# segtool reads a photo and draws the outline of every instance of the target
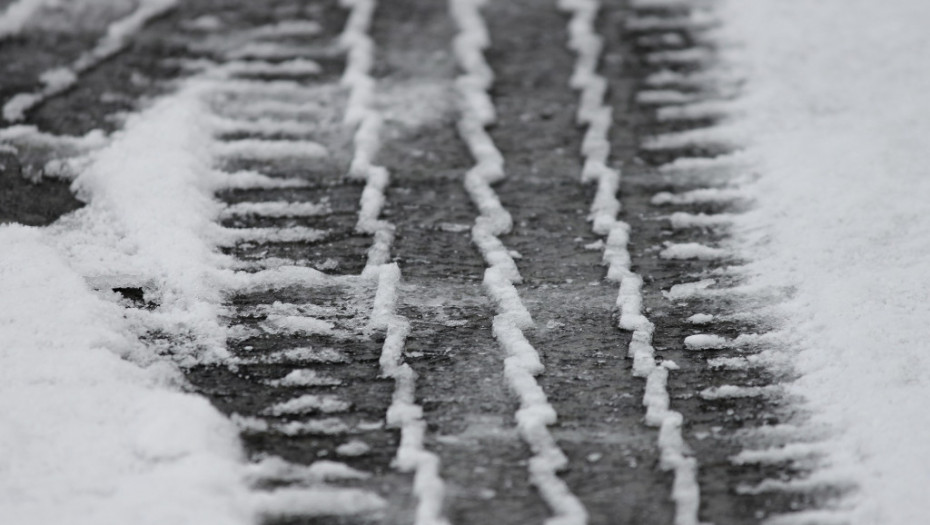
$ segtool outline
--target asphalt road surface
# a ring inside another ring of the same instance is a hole
[[[445,487],[440,515],[459,525],[543,523],[567,500],[581,504],[590,524],[759,523],[770,515],[820,506],[831,494],[779,490],[777,482],[805,475],[796,462],[733,460],[739,452],[786,444],[777,427],[791,412],[790,403],[776,395],[781,380],[760,369],[728,367],[724,358],[751,355],[764,345],[765,326],[734,306],[734,294],[711,292],[740,285],[728,268],[740,264],[725,251],[696,252],[688,246],[726,247],[726,216],[750,205],[716,190],[741,173],[673,161],[718,156],[727,150],[649,143],[659,133],[701,128],[714,122],[713,112],[689,118],[659,118],[657,109],[733,96],[734,86],[694,81],[715,55],[701,38],[708,25],[689,18],[690,8],[634,8],[622,1],[603,1],[593,28],[603,39],[597,69],[607,85],[603,101],[612,111],[608,166],[620,173],[618,219],[628,224],[630,269],[642,278],[642,313],[655,325],[652,342],[657,360],[676,363],[666,368],[670,408],[681,415],[682,456],[693,464],[700,505],[689,515],[688,500],[671,497],[688,474],[663,464],[659,428],[646,422],[646,380],[634,373],[630,331],[619,329],[618,285],[602,262],[606,237],[594,231],[589,216],[597,185],[582,181],[584,127],[576,121],[581,92],[569,84],[579,55],[568,47],[570,13],[548,0],[491,0],[479,9],[491,40],[480,54],[494,75],[487,91],[497,115],[485,130],[504,161],[505,178],[491,186],[513,227],[495,235],[522,276],[510,286],[534,321],[521,332],[546,368],[534,380],[559,418],[528,432],[517,422],[522,399],[504,363],[510,354],[494,325],[502,310],[484,276],[492,258],[475,242],[473,228],[484,211],[463,182],[476,161],[462,129],[468,114],[455,80],[469,70],[452,45],[463,30],[444,1],[408,0],[381,1],[364,32],[374,44],[369,74],[375,85],[371,107],[382,119],[374,163],[391,173],[376,227],[359,227],[360,202],[372,179],[348,176],[359,145],[343,116],[352,106],[352,84],[341,81],[351,61],[343,36],[352,9],[329,0],[248,2],[232,0],[184,1],[134,34],[125,49],[83,72],[73,86],[28,110],[22,122],[59,136],[120,129],[123,115],[176,88],[177,81],[237,61],[272,65],[232,74],[249,86],[217,90],[211,111],[233,125],[217,140],[231,144],[251,140],[323,144],[329,153],[324,159],[235,154],[216,166],[229,174],[249,169],[293,184],[239,186],[216,194],[230,209],[221,224],[245,233],[227,249],[249,272],[291,264],[314,268],[334,277],[326,282],[241,292],[229,295],[232,363],[184,367],[191,387],[241,424],[243,440],[251,458],[278,457],[301,465],[330,458],[372,475],[342,483],[381,495],[388,509],[351,516],[272,516],[268,522],[294,524],[413,523],[424,498],[414,485],[414,468],[402,468],[397,459],[403,429],[385,418],[401,380],[386,376],[383,355],[389,333],[372,321],[380,280],[356,278],[380,256],[369,251],[378,242],[390,250],[379,264],[396,263],[403,279],[397,286],[392,320],[407,323],[402,360],[416,375],[414,405],[422,409],[423,449],[434,455]],[[45,163],[60,151],[0,149],[0,220],[44,226],[82,205],[62,180],[42,176]],[[72,62],[99,38],[99,28],[26,33],[0,44],[0,102],[38,89],[40,72]],[[551,497],[530,474],[534,456],[558,449],[567,460],[555,477],[568,500]],[[265,36],[257,29],[295,20],[316,20],[319,30]],[[686,348],[685,337],[708,332],[745,343]],[[272,66],[298,58],[320,65],[313,73]],[[268,211],[282,202],[312,204],[301,212]],[[713,389],[725,385],[747,386],[734,396]],[[304,404],[287,406],[287,401],[310,395]],[[714,315],[709,328],[696,314]],[[698,287],[671,287],[706,280]],[[549,437],[554,448],[538,449]],[[298,86],[279,90],[282,80]]]

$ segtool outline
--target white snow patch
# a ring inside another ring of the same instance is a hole
[[[716,283],[715,279],[705,279],[695,282],[685,283],[674,285],[667,291],[663,291],[662,294],[668,299],[673,301],[692,298]]]
[[[329,486],[314,486],[310,487],[289,487],[257,494],[256,502],[264,518],[310,517],[317,516],[350,515],[374,513],[383,509],[387,504],[380,496],[367,490]]]
[[[655,89],[653,90],[642,90],[636,93],[636,102],[641,105],[662,106],[677,104],[687,104],[697,102],[703,99],[700,94],[690,93],[669,89]]]
[[[258,189],[299,188],[310,186],[309,181],[298,178],[276,178],[255,172],[249,171],[239,171],[232,173],[220,173],[220,177],[224,178],[222,184],[224,188],[241,190]]]
[[[58,0],[16,0],[6,6],[5,10],[0,15],[0,41],[11,36],[19,34],[30,19],[40,10],[46,6],[55,4]]]
[[[70,524],[128,523],[199,523],[248,524],[254,520],[241,470],[243,459],[235,428],[202,398],[178,392],[179,372],[136,341],[131,324],[118,306],[93,293],[58,250],[47,232],[19,226],[0,226],[0,337],[5,342],[0,349],[0,448],[5,452],[0,460],[0,505],[8,522],[22,525],[52,523],[67,515]]]
[[[692,350],[699,350],[720,349],[728,347],[730,343],[727,339],[719,335],[707,334],[695,334],[685,338],[684,343],[687,349]]]
[[[8,121],[18,121],[24,118],[26,112],[47,99],[63,92],[75,84],[79,76],[124,49],[133,35],[139,31],[152,19],[165,13],[176,5],[177,0],[140,0],[133,12],[109,25],[104,35],[99,39],[94,48],[81,55],[75,62],[68,66],[55,68],[39,75],[44,88],[32,93],[19,93],[10,98],[3,108],[3,117]],[[34,10],[34,3],[21,1],[11,6],[14,10],[5,12],[0,24],[10,16],[11,24],[5,29],[17,31]],[[0,25],[0,41],[4,36],[2,32],[4,28]],[[28,11],[26,17],[21,16]]]
[[[717,387],[709,387],[701,391],[699,395],[703,399],[710,400],[759,397],[773,395],[781,391],[780,387],[766,386],[751,386],[724,385]]]
[[[318,159],[329,156],[328,149],[320,143],[307,140],[282,140],[260,139],[241,139],[214,143],[213,147],[217,155],[228,158],[258,160],[301,159]]]
[[[729,254],[725,249],[711,247],[693,242],[689,243],[669,243],[660,253],[660,257],[667,259],[685,259],[714,260],[724,258]]]
[[[274,416],[295,415],[310,413],[314,412],[329,413],[345,412],[351,407],[351,403],[332,395],[325,395],[307,394],[274,405],[263,411],[263,414]]]
[[[369,445],[363,441],[359,440],[352,440],[338,446],[336,449],[336,453],[341,456],[352,457],[358,457],[366,454],[372,449]]]
[[[617,195],[620,189],[620,172],[608,166],[610,147],[608,133],[613,120],[611,107],[604,104],[609,81],[597,73],[603,43],[595,28],[596,17],[601,5],[599,0],[560,0],[558,7],[573,14],[568,26],[568,47],[576,53],[575,67],[569,82],[572,87],[580,91],[580,101],[575,120],[587,127],[581,148],[584,161],[582,182],[597,181],[597,190],[589,215],[594,233],[605,237],[603,261],[608,266],[607,279],[620,283],[617,304],[621,311],[619,327],[633,332],[628,351],[634,360],[633,371],[635,376],[646,378],[646,392],[642,402],[647,408],[646,423],[659,427],[660,467],[675,472],[671,496],[675,504],[675,525],[696,525],[700,496],[696,476],[697,462],[689,455],[681,433],[682,415],[669,409],[669,397],[666,387],[668,372],[679,367],[669,360],[657,366],[652,345],[653,324],[642,314],[642,278],[632,271],[629,249],[629,225],[617,219],[621,206]],[[569,498],[561,515],[550,521],[562,523],[585,523],[588,515],[579,502],[573,509]],[[652,96],[651,102],[659,102],[670,94],[666,93]],[[649,97],[640,97],[640,102],[650,102]]]
[[[324,215],[331,212],[331,208],[328,202],[315,203],[309,202],[298,202],[271,201],[267,202],[242,202],[230,205],[221,212],[223,217],[232,217],[252,215],[271,218],[302,217]]]
[[[675,229],[698,228],[715,228],[723,226],[730,226],[733,222],[733,215],[725,213],[717,214],[693,214],[685,212],[675,212],[669,218],[671,226]]]
[[[731,188],[708,188],[706,189],[698,189],[676,194],[668,192],[662,192],[655,194],[650,202],[655,205],[682,205],[712,203],[727,203],[747,198],[747,195],[744,190]],[[716,162],[712,158],[708,162],[712,164]]]
[[[699,313],[700,314],[695,314],[689,317],[687,320],[690,324],[699,325],[703,325],[712,323],[715,319],[715,316],[711,314]]]
[[[235,362],[250,363],[281,363],[290,364],[313,363],[344,363],[349,361],[348,357],[340,351],[330,348],[317,348],[308,347],[289,349],[247,358],[240,358]]]
[[[726,1],[719,6],[726,38],[741,44],[733,51],[747,78],[742,115],[735,120],[742,126],[759,180],[742,188],[755,198],[757,209],[737,219],[742,256],[752,257],[752,283],[792,287],[795,293],[785,300],[785,317],[777,321],[798,340],[789,360],[800,377],[790,385],[790,393],[806,398],[813,422],[838,430],[829,441],[828,461],[859,487],[846,501],[854,507],[848,519],[853,524],[907,525],[925,521],[930,509],[926,491],[930,460],[926,437],[930,432],[930,413],[925,405],[930,396],[930,323],[930,274],[927,270],[930,233],[930,178],[927,171],[930,159],[925,137],[930,136],[930,73],[924,65],[930,41],[925,22],[930,18],[930,2],[907,0],[824,0],[812,3],[802,0]]]
[[[278,387],[297,387],[320,386],[334,386],[342,384],[342,380],[324,375],[312,369],[295,369],[280,379],[264,381],[267,385]]]

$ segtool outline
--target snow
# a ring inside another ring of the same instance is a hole
[[[327,335],[332,336],[337,335],[333,323],[319,319],[302,315],[273,315],[268,317],[262,326],[268,333],[285,333],[295,335]]]
[[[329,232],[313,228],[300,226],[294,226],[283,228],[268,227],[264,228],[223,228],[217,234],[216,243],[221,246],[233,246],[240,243],[272,243],[295,242],[314,242],[326,238]]]
[[[284,136],[298,138],[319,131],[320,127],[318,123],[299,120],[292,120],[294,115],[290,114],[285,116],[276,116],[275,118],[261,117],[249,120],[245,120],[220,117],[214,119],[213,125],[218,135],[244,134],[259,135],[265,137],[279,137]]]
[[[680,413],[670,410],[667,386],[668,371],[678,368],[671,360],[657,366],[652,345],[653,324],[642,314],[642,278],[631,270],[631,257],[628,249],[630,226],[616,218],[621,208],[617,194],[620,188],[620,172],[608,166],[609,148],[608,135],[612,121],[611,109],[604,102],[608,86],[607,80],[596,72],[603,42],[595,30],[595,23],[600,4],[599,0],[561,0],[558,7],[573,14],[568,26],[569,38],[568,47],[576,53],[576,64],[569,85],[581,91],[576,121],[588,127],[581,147],[584,160],[582,182],[597,181],[597,189],[589,217],[594,233],[605,237],[603,261],[608,266],[607,279],[620,283],[617,302],[620,312],[619,328],[633,332],[628,352],[633,359],[633,375],[646,378],[646,390],[642,403],[647,407],[646,423],[660,428],[659,448],[662,468],[675,472],[671,497],[675,504],[675,525],[696,525],[701,493],[697,481],[695,458],[689,456],[681,432],[683,418]],[[585,509],[579,508],[577,514],[569,514],[567,519],[586,521]],[[661,100],[664,94],[651,100]]]
[[[19,121],[25,117],[25,113],[48,98],[63,92],[73,86],[79,76],[120,51],[127,45],[132,35],[140,30],[152,19],[163,14],[174,7],[178,0],[141,0],[130,14],[111,23],[102,37],[98,40],[93,49],[84,53],[71,65],[52,69],[39,75],[44,87],[35,93],[19,93],[10,98],[3,108],[3,118],[8,121]],[[8,20],[10,24],[6,29],[17,31],[37,7],[31,2],[20,0],[0,17],[0,39],[3,38],[4,25]]]
[[[696,334],[688,336],[684,339],[684,343],[687,349],[692,350],[700,350],[719,349],[728,347],[730,343],[727,339],[721,336],[710,334]]]
[[[353,156],[347,176],[364,180],[356,231],[373,235],[362,276],[376,281],[377,285],[370,321],[370,329],[383,331],[385,335],[379,362],[382,376],[394,379],[395,387],[386,418],[388,426],[400,429],[400,442],[395,458],[395,467],[402,471],[414,473],[413,493],[418,499],[414,525],[448,525],[443,508],[445,485],[440,475],[439,457],[424,447],[426,424],[422,417],[422,408],[416,404],[415,393],[417,374],[403,359],[406,340],[411,328],[408,320],[396,313],[398,289],[402,277],[398,264],[389,262],[395,227],[389,222],[379,218],[385,203],[385,191],[390,182],[389,170],[374,163],[381,145],[382,115],[373,107],[376,80],[369,75],[374,58],[374,43],[368,33],[377,4],[377,0],[343,0],[342,5],[350,9],[349,17],[339,39],[348,56],[341,83],[350,90],[343,122],[355,127]],[[351,452],[364,453],[357,446]]]
[[[275,178],[260,173],[249,171],[237,171],[237,172],[219,175],[224,179],[222,183],[223,187],[229,189],[238,189],[243,190],[258,189],[296,188],[310,186],[309,181],[299,178]]]
[[[350,432],[350,427],[342,419],[331,417],[329,418],[306,419],[278,425],[268,425],[266,429],[277,431],[288,436],[313,435],[342,435]],[[265,427],[256,430],[264,431]]]
[[[715,319],[715,316],[713,314],[699,313],[691,316],[686,320],[691,324],[698,325],[703,325],[712,323]]]
[[[686,29],[702,29],[715,25],[718,21],[704,10],[695,10],[686,14],[679,16],[644,16],[633,14],[625,21],[626,27],[631,30],[663,30],[672,31]]]
[[[171,333],[191,333],[193,342],[178,350],[194,360],[225,356],[225,331],[218,321],[222,291],[230,282],[229,259],[215,251],[216,242],[223,235],[213,220],[220,208],[212,196],[222,182],[210,168],[210,131],[202,125],[204,108],[199,96],[201,86],[193,82],[177,94],[163,99],[144,112],[129,119],[125,130],[116,134],[112,143],[95,154],[89,167],[76,178],[72,187],[88,206],[58,220],[50,229],[55,245],[77,272],[100,285],[142,287],[161,308],[149,315],[139,314],[143,329],[160,327]]]
[[[45,6],[54,4],[56,0],[16,0],[6,6],[4,11],[0,15],[0,41],[20,33],[29,19]]]
[[[45,231],[13,225],[0,226],[0,328],[4,342],[0,355],[0,450],[0,504],[6,521],[23,525],[51,523],[67,515],[71,524],[152,523],[202,523],[245,524],[254,521],[240,467],[243,460],[235,428],[202,398],[178,392],[179,373],[136,341],[131,322],[117,305],[103,294],[92,292]]]
[[[648,138],[642,141],[641,147],[647,150],[655,151],[672,150],[688,148],[712,148],[718,150],[724,150],[733,146],[735,141],[735,132],[722,124],[711,128],[667,133]]]
[[[342,384],[342,380],[324,375],[312,369],[295,369],[280,379],[266,381],[267,385],[281,387],[296,387],[319,386],[334,386]]]
[[[298,37],[312,37],[318,35],[323,29],[319,22],[312,20],[289,20],[270,25],[262,26],[251,31],[250,34],[253,38],[275,38]]]
[[[733,221],[732,215],[727,213],[715,214],[707,214],[701,213],[697,214],[693,214],[685,212],[675,212],[669,218],[671,226],[675,229],[700,228],[714,228],[725,227],[731,225]]]
[[[315,486],[308,488],[285,488],[269,493],[262,493],[258,499],[258,505],[263,511],[263,515],[269,518],[279,518],[338,515],[347,515],[371,513],[381,510],[388,504],[376,494],[365,490],[327,486]]]
[[[353,513],[381,508],[384,502],[370,492],[324,486],[253,491],[238,440],[237,425],[247,430],[265,429],[289,435],[350,432],[348,425],[336,419],[316,419],[270,426],[262,421],[222,417],[205,399],[180,392],[184,380],[176,367],[211,362],[250,362],[228,356],[226,341],[237,334],[223,326],[228,310],[223,304],[229,293],[319,284],[344,284],[357,277],[331,277],[311,268],[282,265],[250,274],[235,272],[233,260],[217,249],[226,242],[315,239],[321,232],[306,228],[229,230],[217,225],[223,209],[213,194],[224,187],[296,187],[306,184],[298,179],[274,180],[252,171],[226,175],[212,167],[220,154],[208,98],[227,83],[210,73],[181,84],[176,93],[154,101],[103,144],[92,135],[65,143],[88,158],[71,187],[87,205],[42,230],[0,225],[0,324],[5,346],[0,352],[0,447],[13,453],[0,459],[0,505],[23,525],[47,523],[68,514],[74,523],[254,523],[262,517],[303,513]],[[346,357],[331,349],[299,348],[257,358],[253,362],[345,362]],[[297,149],[305,155],[307,142],[254,142],[232,144],[240,153],[277,159]],[[271,330],[332,331],[330,323],[307,316],[270,315],[262,326]],[[341,400],[300,398],[271,408],[274,413],[342,408]],[[111,289],[118,287],[140,288],[155,309],[128,308]],[[118,43],[144,19],[138,13],[110,28],[108,43]],[[278,203],[250,209],[278,214],[318,211]],[[14,140],[57,142],[33,129],[16,128]],[[170,336],[162,344],[145,346],[140,341],[153,331]],[[326,379],[303,375],[281,379],[297,385]],[[271,92],[294,87],[271,83]]]
[[[328,202],[315,203],[309,202],[268,201],[264,202],[242,202],[227,206],[223,211],[223,217],[235,217],[252,215],[271,218],[298,217],[306,217],[324,215],[331,213],[331,208]]]
[[[460,114],[457,128],[475,163],[465,174],[465,188],[472,202],[480,212],[472,229],[472,240],[479,249],[487,265],[483,283],[487,294],[495,301],[498,313],[493,320],[492,327],[496,339],[507,355],[504,362],[504,378],[521,403],[515,415],[520,436],[534,452],[528,463],[530,481],[537,489],[553,515],[545,521],[550,524],[579,525],[587,522],[587,510],[556,472],[567,467],[569,461],[547,428],[556,422],[557,415],[535,377],[544,371],[539,354],[522,332],[533,325],[532,318],[523,304],[515,285],[522,280],[511,253],[498,237],[512,230],[512,217],[503,206],[491,185],[505,179],[504,158],[485,128],[497,118],[493,102],[488,90],[493,86],[494,74],[484,57],[484,50],[490,46],[490,38],[480,9],[485,0],[450,0],[450,12],[459,31],[454,40],[453,49],[462,74],[457,79]]]
[[[659,256],[666,259],[681,260],[693,259],[702,260],[714,260],[724,258],[730,254],[724,249],[716,248],[693,242],[686,243],[670,243],[660,252]]]
[[[276,140],[254,139],[242,139],[240,140],[217,142],[214,147],[218,156],[230,158],[242,158],[254,160],[275,160],[283,158],[314,159],[325,157],[329,155],[327,148],[319,143],[307,140]]]
[[[738,110],[732,103],[726,101],[712,100],[677,106],[668,106],[659,108],[656,113],[657,118],[662,121],[682,121],[712,119],[717,119],[726,116],[732,117]]]
[[[279,457],[267,456],[249,465],[246,470],[249,478],[254,482],[261,482],[271,480],[282,482],[320,483],[327,481],[339,481],[369,479],[371,474],[352,468],[343,463],[325,460],[316,461],[308,465],[291,463]]]
[[[731,458],[731,462],[738,465],[747,464],[775,464],[787,461],[798,462],[811,461],[823,455],[827,452],[827,448],[824,444],[816,443],[791,443],[786,445],[766,449],[752,450],[743,450]]]
[[[736,118],[761,178],[745,187],[758,203],[754,211],[737,219],[741,252],[754,260],[747,270],[753,283],[793,287],[794,295],[786,298],[782,325],[797,343],[790,360],[801,377],[791,385],[790,392],[808,399],[805,407],[813,411],[812,422],[837,429],[828,442],[830,467],[860,488],[849,497],[851,524],[903,525],[924,522],[930,509],[926,488],[930,477],[930,449],[926,445],[930,422],[925,400],[930,399],[930,359],[927,352],[930,339],[930,274],[926,269],[930,248],[929,179],[930,151],[925,142],[930,133],[930,74],[925,66],[930,40],[925,21],[930,19],[930,3],[918,0],[821,0],[762,0],[747,2],[730,0],[720,7],[725,39],[739,44],[731,52],[747,77],[741,115]]]
[[[353,138],[354,151],[348,172],[348,176],[366,181],[360,201],[360,209],[355,231],[372,235],[374,241],[368,252],[368,258],[362,275],[378,277],[380,271],[378,267],[388,263],[394,238],[394,225],[379,218],[385,202],[385,191],[391,181],[388,169],[373,162],[381,146],[380,134],[383,121],[381,114],[374,108],[375,80],[370,74],[373,61],[374,42],[368,34],[377,2],[373,0],[344,0],[343,5],[351,9],[345,28],[339,38],[340,44],[347,52],[347,62],[340,83],[350,90],[343,121],[356,129]]]
[[[338,446],[336,449],[336,454],[341,456],[352,457],[356,457],[364,455],[370,452],[371,448],[368,444],[360,440],[352,440]]]
[[[378,283],[371,319],[372,328],[384,330],[386,334],[379,362],[383,376],[393,378],[395,385],[392,402],[387,413],[387,425],[401,429],[401,437],[396,457],[396,465],[400,470],[414,472],[414,492],[419,500],[416,512],[415,525],[449,525],[443,513],[443,502],[446,486],[439,473],[440,463],[437,455],[425,449],[424,442],[426,423],[422,417],[422,408],[415,402],[415,382],[418,374],[403,360],[403,350],[411,326],[406,319],[396,313],[397,297],[401,276],[399,266],[394,263],[376,266]],[[358,445],[349,449],[347,453],[365,453]]]
[[[710,51],[697,47],[687,49],[659,51],[649,53],[646,57],[647,62],[654,65],[661,65],[672,66],[676,65],[697,66],[709,61],[714,57]]]
[[[699,394],[702,399],[709,400],[761,397],[774,395],[780,392],[780,388],[776,386],[750,386],[728,385],[722,385],[717,387],[709,387],[701,391]]]
[[[313,56],[315,54],[313,48],[291,44],[286,44],[270,42],[250,42],[228,53],[227,57],[232,59],[263,60],[282,60],[297,59],[303,57]]]
[[[660,192],[655,194],[651,199],[651,203],[655,205],[681,205],[711,203],[728,203],[747,198],[746,193],[740,189],[730,188],[703,188],[680,193]],[[684,166],[686,169],[695,167],[696,163],[691,163]],[[719,165],[719,161],[713,160],[714,165]]]
[[[222,66],[222,70],[230,74],[235,75],[276,76],[291,76],[300,77],[304,76],[315,75],[321,72],[322,68],[316,61],[300,58],[278,62],[254,61],[239,60],[227,62]]]
[[[351,407],[351,403],[331,395],[325,395],[307,394],[274,405],[263,411],[264,414],[275,416],[292,415],[297,415],[315,412],[330,413],[345,412]]]
[[[657,89],[655,90],[645,90],[637,92],[636,97],[636,103],[644,105],[654,105],[683,104],[696,102],[701,99],[699,94],[682,92],[670,89]]]
[[[687,299],[701,294],[700,293],[716,283],[715,279],[704,279],[700,281],[685,283],[674,285],[667,291],[663,291],[663,296],[672,301]]]

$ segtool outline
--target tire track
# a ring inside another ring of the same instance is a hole
[[[646,424],[659,427],[660,467],[675,472],[671,497],[676,507],[674,522],[678,525],[695,525],[699,523],[700,491],[697,480],[697,461],[690,456],[682,435],[683,414],[671,409],[667,386],[669,371],[679,368],[673,361],[665,360],[657,363],[652,342],[655,325],[643,314],[642,277],[631,270],[631,261],[628,249],[630,225],[616,219],[621,207],[616,195],[620,188],[620,173],[607,166],[610,148],[607,138],[612,120],[611,108],[603,104],[608,81],[596,72],[603,43],[593,28],[600,4],[597,0],[563,0],[559,6],[573,14],[569,26],[569,46],[577,55],[576,67],[569,84],[581,93],[577,119],[579,124],[588,126],[582,147],[585,163],[582,174],[582,181],[597,181],[597,190],[590,215],[595,233],[606,237],[604,262],[608,267],[607,279],[621,283],[617,304],[620,310],[619,328],[633,332],[628,354],[633,358],[633,375],[647,379],[643,404],[646,408]]]
[[[644,287],[644,305],[657,313],[655,348],[681,365],[668,384],[669,394],[681,411],[689,416],[690,443],[702,466],[698,477],[702,490],[701,518],[720,524],[756,523],[799,509],[798,522],[819,515],[817,509],[845,489],[824,481],[806,482],[817,462],[816,441],[792,446],[804,433],[794,426],[804,419],[781,394],[779,385],[791,380],[790,374],[772,373],[763,363],[774,356],[771,350],[783,343],[769,337],[763,311],[780,292],[776,290],[750,290],[741,285],[740,262],[728,249],[729,218],[751,206],[735,186],[748,175],[726,127],[726,117],[739,93],[739,78],[719,59],[712,29],[718,24],[710,7],[677,1],[673,6],[641,6],[617,15],[624,19],[624,37],[632,57],[630,68],[639,85],[632,110],[640,136],[635,146],[641,167],[632,170],[628,214],[642,216],[634,230],[644,239],[663,239],[662,244],[633,249],[633,262],[654,279]]]
[[[533,325],[533,320],[523,304],[514,284],[522,280],[511,255],[498,237],[512,230],[512,218],[502,206],[491,185],[505,178],[503,157],[484,128],[495,121],[494,105],[487,92],[493,81],[493,72],[484,60],[483,52],[491,43],[479,8],[485,2],[472,0],[451,0],[450,9],[460,31],[453,45],[463,74],[457,81],[461,102],[461,116],[457,127],[477,164],[465,174],[465,187],[480,213],[472,229],[472,240],[478,246],[488,265],[483,282],[487,292],[497,304],[499,314],[493,319],[492,327],[495,337],[508,355],[504,364],[507,383],[522,403],[516,414],[518,430],[535,455],[529,460],[530,479],[543,496],[553,515],[546,523],[582,524],[587,522],[587,513],[583,505],[556,473],[567,466],[568,459],[558,446],[547,427],[555,423],[557,416],[535,378],[544,369],[538,353],[522,332]]]
[[[494,311],[479,286],[485,265],[467,236],[476,215],[460,180],[471,159],[455,132],[454,95],[455,62],[449,48],[455,32],[445,4],[419,0],[406,0],[392,4],[376,21],[373,33],[377,41],[385,41],[380,81],[386,135],[394,138],[386,143],[379,158],[393,173],[385,214],[397,225],[396,254],[407,280],[399,290],[399,309],[411,322],[407,353],[408,361],[419,375],[418,390],[429,430],[426,437],[428,447],[442,457],[442,474],[447,483],[446,513],[452,523],[501,523],[515,520],[542,521],[547,511],[527,479],[525,459],[530,453],[513,428],[514,403],[500,377],[504,366],[489,326]]]
[[[356,125],[355,150],[349,169],[350,176],[363,178],[366,182],[361,198],[357,230],[372,235],[374,239],[362,277],[377,275],[377,288],[371,318],[371,327],[386,332],[379,362],[383,376],[395,379],[395,388],[386,419],[388,426],[400,428],[401,434],[395,464],[400,470],[415,472],[413,490],[418,499],[415,525],[448,525],[443,515],[444,483],[439,473],[439,457],[425,450],[423,443],[426,425],[422,417],[422,409],[415,400],[417,374],[406,362],[403,354],[411,327],[409,321],[397,313],[397,288],[402,277],[398,264],[388,264],[396,226],[379,218],[385,201],[385,189],[389,183],[388,169],[373,163],[380,145],[381,114],[371,108],[375,81],[369,74],[374,55],[374,44],[368,34],[376,4],[373,0],[348,0],[343,3],[353,9],[341,40],[348,48],[348,61],[342,83],[352,86],[346,116],[347,123]]]
[[[393,226],[378,219],[388,172],[370,162],[377,149],[379,115],[369,108],[375,82],[368,75],[373,44],[367,34],[376,3],[364,0],[345,4],[349,10],[345,28],[338,38],[347,55],[341,82],[348,91],[343,97],[321,69],[301,62],[302,77],[288,64],[290,46],[261,48],[285,63],[249,59],[250,66],[208,68],[207,76],[219,75],[217,109],[236,108],[224,115],[224,167],[247,193],[231,199],[227,213],[233,253],[248,272],[232,303],[236,310],[231,320],[233,360],[228,370],[215,367],[191,371],[191,379],[239,424],[254,460],[271,464],[263,470],[263,482],[276,488],[268,494],[266,517],[277,523],[317,523],[327,515],[355,523],[407,521],[403,516],[417,514],[416,523],[441,523],[441,490],[436,459],[420,446],[423,424],[413,400],[414,376],[400,358],[408,323],[394,312],[398,267],[387,263]],[[291,477],[292,470],[322,468],[318,457],[338,456],[343,463],[321,462],[352,473],[336,479],[355,488],[329,488]],[[240,111],[256,100],[266,108],[268,98],[278,101],[275,109],[296,108],[303,117],[278,124],[259,111]],[[349,261],[361,252],[358,241],[375,239],[362,275],[354,275]],[[346,171],[367,182],[361,191],[333,183]],[[413,488],[408,478],[386,470],[392,461],[400,470],[416,472]],[[341,108],[348,130],[332,116]],[[378,377],[379,373],[393,380],[393,388]],[[339,489],[356,496],[339,499]],[[352,202],[362,203],[357,218]],[[344,210],[342,216],[332,216],[333,208]],[[260,79],[248,80],[258,70]],[[228,76],[245,80],[227,82]]]

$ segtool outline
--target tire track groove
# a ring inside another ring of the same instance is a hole
[[[534,452],[528,467],[531,480],[540,492],[554,515],[545,522],[551,525],[585,524],[588,512],[556,472],[567,466],[568,460],[555,441],[547,427],[557,421],[557,415],[534,377],[544,371],[538,352],[525,337],[523,330],[533,325],[532,319],[522,302],[514,285],[522,280],[512,257],[498,236],[508,233],[512,227],[511,215],[503,208],[491,185],[505,178],[503,157],[484,128],[495,121],[494,104],[487,92],[493,83],[493,72],[484,60],[483,51],[490,46],[490,38],[479,9],[484,4],[484,0],[450,0],[450,11],[460,31],[454,42],[454,50],[463,74],[457,81],[461,104],[458,125],[459,134],[468,147],[476,163],[465,175],[465,186],[474,204],[481,211],[472,230],[472,237],[488,264],[483,283],[487,293],[495,300],[499,314],[494,317],[492,326],[495,337],[508,355],[505,361],[505,376],[508,384],[521,401],[516,415],[518,431]]]
[[[669,371],[677,368],[674,362],[667,360],[657,364],[652,341],[654,326],[642,312],[642,278],[631,270],[631,259],[628,249],[630,225],[617,219],[621,205],[616,196],[620,188],[620,172],[607,166],[610,150],[608,135],[612,118],[612,108],[604,104],[608,81],[596,72],[603,43],[593,27],[601,4],[598,0],[559,0],[559,7],[572,15],[568,25],[569,37],[568,47],[577,54],[576,68],[570,80],[570,86],[581,92],[577,121],[588,128],[581,148],[585,160],[581,181],[597,183],[597,190],[589,216],[595,233],[607,237],[603,261],[608,267],[607,278],[621,284],[616,303],[620,309],[619,328],[633,332],[628,354],[634,359],[633,375],[647,379],[643,403],[646,408],[645,423],[659,428],[660,466],[675,473],[671,497],[676,504],[675,525],[697,525],[700,500],[700,491],[697,481],[697,461],[688,455],[681,428],[683,421],[682,414],[671,409],[667,385]]]
[[[397,287],[401,280],[401,271],[397,263],[389,263],[395,228],[390,222],[379,219],[385,200],[385,190],[389,183],[388,169],[373,163],[380,145],[381,114],[371,108],[376,82],[369,74],[372,65],[374,44],[368,33],[377,4],[375,0],[343,0],[342,5],[351,8],[349,20],[340,41],[348,48],[348,62],[342,82],[350,86],[351,92],[346,113],[346,123],[357,126],[354,138],[355,148],[348,176],[365,179],[366,184],[361,197],[357,230],[374,236],[362,277],[370,276],[378,280],[370,322],[371,328],[384,331],[385,337],[379,362],[382,375],[394,379],[395,387],[386,418],[388,426],[400,428],[401,436],[394,463],[399,470],[415,472],[413,492],[418,498],[415,525],[449,525],[443,514],[444,483],[439,473],[439,457],[424,448],[425,423],[422,416],[422,409],[415,400],[417,374],[404,360],[404,350],[411,327],[409,321],[397,313]]]

